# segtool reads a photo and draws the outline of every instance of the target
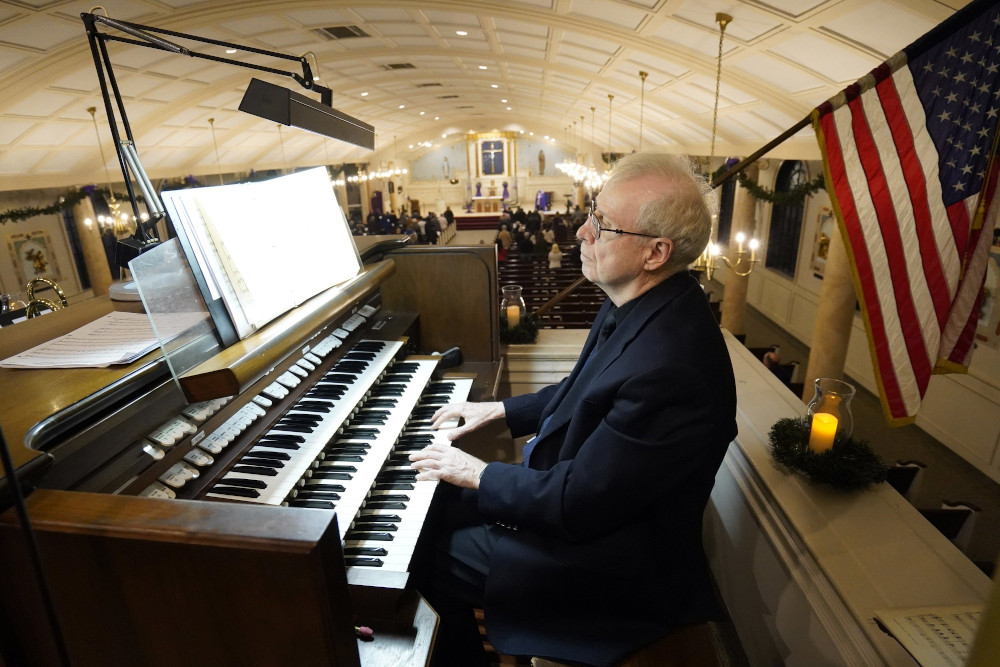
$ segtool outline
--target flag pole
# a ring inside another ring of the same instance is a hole
[[[741,160],[726,172],[713,180],[711,184],[713,188],[721,185],[738,173],[762,157],[768,152],[782,143],[798,132],[811,124],[812,118],[810,114],[777,137],[749,156]]]

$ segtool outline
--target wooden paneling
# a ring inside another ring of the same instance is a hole
[[[454,346],[459,346],[466,361],[495,361],[499,360],[497,277],[493,246],[477,246],[425,246],[406,248],[387,254],[395,262],[396,275],[382,287],[383,303],[390,310],[419,312],[421,348],[423,352],[444,351]]]
[[[44,491],[36,491],[28,502],[60,624],[75,666],[219,664],[272,665],[359,665],[351,608],[331,593],[347,589],[335,514],[272,507]],[[21,575],[7,578],[0,591],[6,610],[15,610],[10,621],[28,664],[49,664],[51,641],[42,623],[36,589],[11,512],[0,517],[0,548],[5,568]]]

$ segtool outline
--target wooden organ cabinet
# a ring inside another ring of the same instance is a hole
[[[500,370],[495,252],[492,247],[408,247],[397,237],[358,237],[364,267],[361,275],[344,288],[325,291],[183,375],[176,384],[158,350],[125,367],[45,370],[0,369],[0,427],[13,457],[68,654],[73,665],[424,665],[430,653],[437,616],[407,584],[406,566],[374,567],[347,552],[342,536],[354,519],[353,509],[323,509],[331,486],[299,487],[318,491],[284,503],[262,496],[250,503],[234,494],[269,493],[227,485],[227,480],[257,477],[261,455],[283,456],[273,432],[319,380],[371,347],[382,349],[379,363],[397,364],[405,357],[460,347],[464,363],[442,371],[434,357],[417,356],[422,372],[420,383],[437,387],[442,375],[451,385],[464,383],[472,401],[495,398]],[[6,666],[59,664],[58,653],[11,497],[9,480],[3,478],[0,523],[0,645]],[[98,298],[0,331],[0,357],[5,358],[72,330],[113,310],[142,308]],[[376,383],[365,376],[364,386],[350,385],[344,401],[375,393]],[[355,637],[354,625],[374,625],[375,641],[361,642]]]

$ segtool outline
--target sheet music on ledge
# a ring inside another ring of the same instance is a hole
[[[69,333],[36,346],[0,362],[0,367],[25,369],[52,368],[78,368],[85,367],[100,368],[118,364],[127,364],[158,348],[160,343],[154,332],[147,315],[140,313],[112,312]],[[162,324],[158,321],[162,335],[169,338],[178,335],[197,322],[205,319],[205,314],[199,313],[172,313],[165,317]]]
[[[882,629],[892,635],[922,667],[962,667],[968,658],[983,611],[983,605],[969,605],[883,610],[875,611],[875,619]]]
[[[320,292],[355,277],[361,269],[361,263],[348,223],[336,198],[326,169],[320,167],[265,181],[162,192],[164,204],[179,234],[187,240],[190,251],[189,261],[198,265],[207,285],[206,300],[222,299],[240,339]]]

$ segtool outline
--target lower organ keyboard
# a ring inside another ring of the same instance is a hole
[[[207,491],[206,498],[336,511],[347,567],[376,567],[394,571],[406,572],[437,482],[417,481],[407,458],[410,452],[434,442],[450,444],[440,431],[430,430],[430,417],[439,406],[467,398],[473,380],[461,377],[430,381],[438,359],[426,357],[395,361],[401,342],[361,341],[326,373]]]

